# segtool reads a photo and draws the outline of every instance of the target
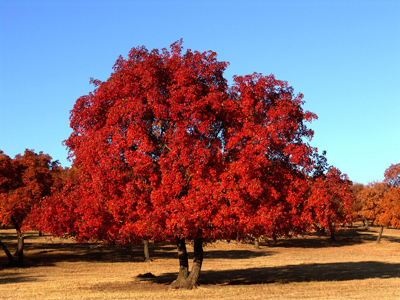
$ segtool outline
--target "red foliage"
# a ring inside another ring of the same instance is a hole
[[[244,77],[235,77],[233,86],[229,88],[223,76],[227,63],[217,61],[214,52],[182,52],[181,42],[171,44],[171,51],[148,50],[142,47],[132,49],[127,59],[119,58],[114,66],[114,72],[106,82],[91,80],[96,87],[93,92],[78,99],[70,116],[73,133],[65,142],[79,172],[72,177],[60,192],[44,203],[43,222],[47,230],[57,234],[74,236],[79,240],[97,239],[113,243],[136,243],[146,239],[163,240],[180,236],[190,240],[201,235],[209,240],[243,238],[248,235],[289,236],[309,231],[316,217],[319,222],[332,224],[345,221],[348,199],[346,180],[336,168],[312,184],[312,201],[307,201],[310,192],[309,175],[314,167],[313,157],[316,151],[303,140],[312,138],[313,132],[304,124],[317,118],[315,114],[302,110],[303,95],[293,95],[293,89],[285,82],[255,73]],[[49,222],[52,215],[56,215],[56,222]],[[317,208],[321,204],[327,211]]]
[[[328,229],[332,233],[341,224],[346,224],[351,221],[351,208],[354,201],[354,196],[351,189],[351,183],[346,175],[342,175],[340,171],[336,168],[330,168],[326,175],[319,176],[311,181],[311,194],[308,200],[308,204],[311,206],[310,209],[313,213],[313,219],[317,226]]]
[[[41,152],[38,154],[26,149],[23,156],[19,155],[12,159],[6,155],[0,150],[0,222],[5,224],[14,225],[19,230],[25,230],[30,228],[29,220],[31,209],[33,206],[51,193],[51,188],[53,184],[52,167],[53,165],[55,170],[58,168],[54,162],[52,165],[50,156]]]

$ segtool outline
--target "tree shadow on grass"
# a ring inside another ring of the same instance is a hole
[[[104,263],[127,262],[144,262],[144,245],[137,245],[128,247],[114,246],[98,243],[73,243],[57,239],[52,241],[51,237],[48,241],[43,242],[43,236],[39,242],[36,237],[29,237],[25,239],[24,254],[24,268],[39,266],[53,266],[57,263],[62,262],[99,262]],[[157,245],[151,244],[150,247],[151,256],[153,260],[171,257],[175,257],[175,247],[171,245]],[[0,249],[0,267],[7,267],[8,262],[1,248]],[[16,241],[7,241],[6,244],[12,255],[16,249]]]
[[[270,283],[312,282],[360,280],[365,279],[382,278],[380,279],[391,278],[400,278],[400,264],[396,264],[371,261],[365,261],[363,262],[329,263],[325,264],[311,264],[291,265],[275,267],[242,269],[213,271],[202,271],[199,283],[206,285],[242,285]],[[160,284],[170,284],[176,277],[178,273],[164,273],[153,280]]]
[[[290,248],[318,248],[337,247],[350,246],[360,244],[367,242],[376,242],[377,238],[377,233],[374,231],[369,231],[359,228],[347,228],[345,229],[341,229],[339,232],[335,233],[335,240],[330,239],[330,237],[322,235],[318,233],[314,233],[307,236],[294,237],[289,239],[278,239],[276,243],[268,240],[260,243],[260,246],[265,246],[271,248],[279,247]],[[393,236],[385,235],[385,230],[382,236],[382,241],[387,241],[400,243],[400,238]]]
[[[144,250],[143,245],[137,245],[129,247],[113,246],[103,244],[89,243],[64,243],[60,242],[54,243],[26,243],[25,250],[31,250],[32,252],[27,252],[25,256],[25,267],[36,266],[45,266],[54,265],[60,262],[97,262],[102,263],[131,262],[131,263],[144,262]],[[151,257],[154,260],[163,259],[172,257],[175,258],[174,247],[170,245],[155,245],[151,244],[149,248]]]
[[[37,251],[34,253],[27,252],[25,259],[25,267],[38,266],[45,266],[54,265],[59,262],[81,262],[79,261],[109,263],[122,262],[144,262],[143,245],[137,245],[131,248],[114,247],[106,245],[80,244],[66,244],[56,243],[54,244],[35,244],[27,245],[26,249],[31,249]],[[206,251],[204,255],[206,259],[218,259],[222,258],[231,259],[250,259],[256,257],[272,255],[275,252],[265,251],[233,250],[219,251]],[[150,245],[150,256],[153,261],[168,259],[177,259],[178,255],[175,246],[169,245],[159,245]],[[193,252],[189,250],[188,255],[189,260],[193,258]]]
[[[13,283],[13,284],[17,283],[28,282],[38,281],[38,276],[27,276],[20,274],[10,273],[6,272],[8,273],[1,272],[3,273],[0,273],[0,286],[3,284]]]
[[[204,259],[228,259],[232,260],[237,259],[250,259],[252,258],[266,256],[270,256],[275,254],[278,252],[268,251],[259,251],[253,250],[255,251],[247,250],[208,250],[204,252]],[[189,252],[189,259],[190,257],[191,256]]]
[[[144,262],[144,248],[143,244],[131,246],[111,246],[106,244],[96,243],[75,243],[65,240],[53,239],[50,237],[44,242],[45,237],[39,237],[37,234],[28,236],[25,240],[24,253],[24,268],[39,266],[53,266],[60,262],[99,262],[104,263],[127,262]],[[244,259],[272,255],[274,252],[242,250],[230,250],[224,251],[212,250],[205,252],[205,259]],[[149,247],[151,259],[154,261],[166,259],[177,259],[177,253],[176,246],[171,243],[150,243]],[[7,241],[7,246],[12,254],[16,247],[16,240],[14,236],[15,241]],[[189,259],[193,258],[193,248],[188,244],[188,255]],[[0,257],[0,265],[4,266],[7,265],[5,257]]]

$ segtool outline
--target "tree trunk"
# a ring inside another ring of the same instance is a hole
[[[23,260],[24,242],[24,237],[23,233],[19,232],[17,232],[17,249],[16,253],[18,264],[18,266],[22,267],[23,265]]]
[[[377,242],[377,243],[381,243],[380,242],[382,235],[384,227],[382,226],[381,226],[378,237]]]
[[[191,289],[198,286],[198,279],[200,275],[201,268],[203,259],[203,239],[201,238],[195,238],[194,241],[194,258],[192,266],[192,270],[187,278],[184,282],[183,288],[186,289]]]
[[[171,288],[176,289],[183,287],[184,282],[188,277],[188,272],[189,267],[188,260],[187,252],[186,248],[185,239],[178,236],[176,238],[178,254],[179,264],[179,273],[177,279],[171,283]]]
[[[145,240],[143,241],[144,247],[144,258],[145,262],[150,262],[152,261],[150,257],[149,250],[149,240]]]
[[[24,235],[21,231],[19,225],[13,217],[12,216],[11,220],[17,232],[17,249],[15,255],[17,258],[18,266],[21,267],[23,266],[23,260],[24,242]]]
[[[274,245],[277,245],[277,238],[275,234],[272,235]]]
[[[259,244],[259,238],[255,238],[254,243],[254,248],[256,249],[260,249]]]
[[[366,217],[364,217],[365,226],[365,230],[369,231],[369,225],[368,221]]]
[[[15,261],[13,257],[5,244],[3,244],[0,240],[0,245],[3,249],[7,257],[9,262],[9,266],[15,266]]]
[[[331,240],[335,240],[335,230],[334,232],[333,226],[329,225],[330,237]]]

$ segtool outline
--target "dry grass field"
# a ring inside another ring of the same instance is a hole
[[[385,229],[381,243],[377,245],[376,240],[378,228],[371,227],[370,231],[364,231],[359,227],[339,231],[336,241],[332,241],[327,237],[315,236],[301,237],[288,240],[280,240],[276,243],[261,243],[260,250],[255,250],[252,244],[218,242],[206,246],[199,288],[190,291],[169,289],[169,285],[177,275],[178,263],[175,247],[171,244],[151,245],[152,263],[143,262],[141,246],[132,249],[114,248],[99,245],[79,244],[70,241],[41,237],[35,232],[29,232],[26,239],[25,260],[25,268],[6,268],[7,260],[3,251],[0,255],[0,299],[198,299],[400,299],[400,230]],[[0,239],[12,249],[15,236],[12,229],[2,229],[0,233]],[[157,277],[147,281],[139,281],[135,276],[150,272]],[[193,248],[188,244],[189,251]]]

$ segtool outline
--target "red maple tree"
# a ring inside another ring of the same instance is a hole
[[[52,162],[50,156],[41,152],[37,154],[32,150],[25,149],[24,155],[17,155],[12,159],[6,155],[0,149],[0,223],[14,226],[17,232],[17,251],[18,261],[16,263],[6,246],[0,240],[0,244],[7,255],[10,264],[15,264],[22,266],[23,262],[24,232],[32,228],[32,224],[30,219],[32,207],[42,201],[43,198],[50,195],[54,180],[54,175],[61,170],[57,161]]]
[[[203,243],[220,239],[246,238],[250,236],[290,236],[309,231],[313,223],[307,200],[309,193],[308,177],[314,167],[313,156],[316,151],[305,140],[312,138],[313,132],[305,125],[317,116],[302,109],[303,95],[294,95],[292,87],[286,82],[275,79],[273,75],[265,76],[256,73],[242,77],[234,77],[234,85],[230,88],[222,75],[228,64],[217,60],[214,52],[182,51],[181,41],[171,45],[171,51],[148,50],[144,47],[132,48],[127,59],[119,58],[114,66],[114,71],[107,81],[90,80],[96,87],[94,91],[78,99],[70,116],[73,133],[66,141],[74,166],[79,169],[79,173],[44,205],[49,215],[57,214],[57,222],[47,222],[46,230],[61,235],[74,236],[78,241],[97,240],[120,244],[133,244],[149,239],[159,241],[176,240],[180,267],[178,278],[171,286],[191,288],[197,284],[203,258]],[[194,258],[192,270],[189,274],[185,240],[194,240]],[[328,183],[331,178],[341,176],[335,174],[326,176]],[[329,222],[336,222],[336,217]]]
[[[311,179],[311,194],[308,200],[309,209],[313,215],[312,219],[315,223],[316,228],[321,229],[328,229],[332,239],[334,239],[334,232],[338,229],[339,225],[343,225],[351,222],[352,218],[351,212],[352,204],[354,201],[354,195],[351,189],[352,184],[346,175],[341,174],[340,170],[331,166],[327,173],[321,176]]]

